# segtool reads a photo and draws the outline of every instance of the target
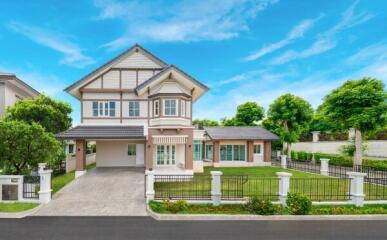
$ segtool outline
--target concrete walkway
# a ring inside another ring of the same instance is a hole
[[[41,207],[34,215],[37,216],[143,216],[147,215],[146,210],[146,206],[144,196],[144,168],[96,168],[89,171],[83,176],[73,181],[55,194],[51,202]]]

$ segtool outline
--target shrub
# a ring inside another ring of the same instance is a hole
[[[249,213],[263,215],[272,215],[280,213],[282,211],[282,207],[279,205],[278,207],[273,204],[272,203],[270,200],[266,200],[258,199],[257,197],[253,197],[249,199],[249,201],[245,204],[245,208]]]
[[[294,215],[304,215],[308,214],[311,210],[312,206],[312,204],[311,200],[307,197],[303,195],[294,193],[288,193],[286,204],[289,212]]]
[[[302,151],[293,151],[292,150],[291,155],[293,161],[308,162],[312,161],[313,157],[313,153],[310,153]]]
[[[184,200],[178,200],[175,202],[173,202],[169,199],[167,199],[163,201],[163,208],[172,213],[176,213],[181,212],[187,210],[188,206],[188,203]]]

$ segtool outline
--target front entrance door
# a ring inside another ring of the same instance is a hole
[[[158,166],[171,166],[176,164],[176,146],[174,145],[157,145],[156,157],[157,161],[156,162]]]

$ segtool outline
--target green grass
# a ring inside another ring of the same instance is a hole
[[[346,215],[359,214],[387,214],[387,204],[382,204],[380,205],[365,205],[364,207],[346,206],[312,206],[312,209],[310,215],[341,215],[348,214]],[[185,210],[178,212],[178,214],[251,214],[247,211],[246,211],[243,204],[222,204],[219,206],[212,206],[212,204],[189,204]],[[171,214],[171,212],[165,209],[162,202],[150,201],[149,206],[154,212],[164,214]],[[286,208],[283,208],[281,215],[290,215]]]
[[[328,177],[317,174],[308,173],[274,167],[236,167],[218,168],[206,167],[203,173],[195,175],[192,181],[172,182],[155,182],[155,188],[156,196],[162,196],[163,198],[185,196],[205,196],[210,199],[211,191],[211,180],[209,176],[210,172],[214,170],[223,172],[222,181],[222,192],[223,196],[232,196],[237,198],[242,196],[257,196],[262,199],[277,200],[278,184],[277,172],[287,172],[292,173],[290,188],[290,192],[304,194],[313,201],[341,201],[348,200],[349,179]],[[385,199],[387,195],[387,187],[373,184],[365,183],[366,200],[369,196],[378,192],[379,196],[371,200],[378,200]],[[241,176],[239,177],[227,177],[231,175]]]
[[[53,193],[55,193],[57,192],[66,185],[70,182],[75,179],[75,171],[71,171],[71,172],[60,175],[53,177],[52,182],[52,187]],[[87,166],[86,169],[89,170],[96,167],[96,163],[92,163]]]
[[[10,212],[8,213],[16,212],[20,212],[25,211],[36,207],[40,204],[32,203],[24,203],[19,202],[15,203],[0,203],[0,212]]]

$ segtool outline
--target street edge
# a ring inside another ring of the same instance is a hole
[[[258,221],[314,221],[328,220],[330,221],[345,220],[359,221],[362,220],[387,220],[387,215],[304,215],[300,216],[292,215],[276,215],[272,216],[252,215],[242,215],[202,214],[193,214],[189,215],[181,214],[160,214],[153,211],[147,205],[147,211],[149,215],[156,220],[161,221],[172,221],[176,220],[183,221],[245,221],[249,220]]]
[[[20,212],[10,213],[4,212],[0,213],[0,219],[18,219],[26,217],[31,215],[37,212],[42,206],[42,204],[40,204],[36,207],[25,211]]]

